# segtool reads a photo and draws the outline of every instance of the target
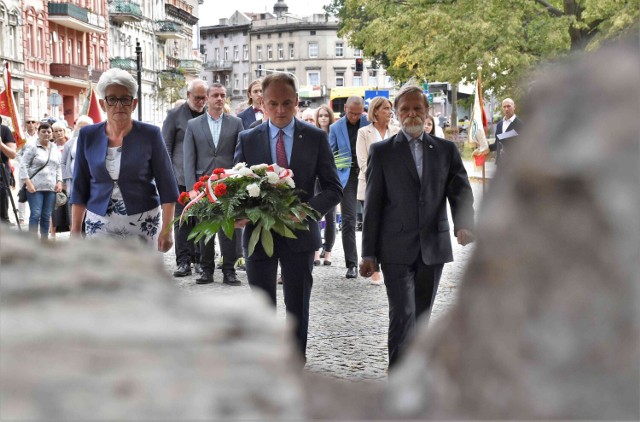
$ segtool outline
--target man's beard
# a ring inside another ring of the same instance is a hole
[[[421,135],[424,130],[424,121],[418,117],[413,118],[407,117],[402,123],[402,130],[408,134],[415,137]]]

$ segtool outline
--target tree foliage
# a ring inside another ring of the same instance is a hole
[[[505,92],[512,93],[523,75],[535,64],[561,56],[571,51],[595,49],[604,40],[615,38],[638,27],[640,0],[334,0],[324,9],[329,13],[337,15],[340,21],[340,35],[347,38],[352,45],[363,49],[364,54],[386,66],[389,74],[402,83],[410,78],[455,82],[474,81],[477,77],[477,64],[483,64],[483,85],[500,95]]]

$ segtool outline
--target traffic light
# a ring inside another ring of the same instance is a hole
[[[355,61],[355,71],[358,72],[362,72],[363,70],[363,59],[361,58],[356,58]]]

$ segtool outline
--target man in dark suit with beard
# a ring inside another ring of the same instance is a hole
[[[498,139],[500,135],[505,134],[510,131],[515,131],[515,133],[520,134],[523,128],[524,124],[515,114],[516,107],[514,101],[507,97],[502,103],[503,118],[497,124],[495,133],[496,137],[496,141],[490,145],[490,151],[496,151],[496,165],[498,165],[503,158],[503,153],[517,141],[518,135],[502,140]]]
[[[323,215],[341,201],[342,189],[334,161],[325,132],[294,118],[298,99],[296,84],[292,77],[283,73],[275,73],[267,76],[263,81],[264,104],[270,120],[240,134],[235,156],[235,162],[245,162],[249,165],[276,163],[280,166],[291,169],[296,188],[301,189],[300,199]],[[285,238],[273,232],[274,254],[268,258],[259,241],[252,255],[246,258],[246,269],[250,287],[264,290],[276,306],[276,278],[278,262],[281,266],[284,283],[283,290],[287,314],[296,319],[296,337],[301,354],[305,356],[309,315],[309,303],[313,281],[312,274],[314,253],[322,244],[317,222],[308,221],[309,230],[297,230],[295,239]],[[243,236],[243,247],[246,254],[253,227],[250,223],[245,228]],[[314,196],[314,186],[317,178],[323,191]],[[238,224],[247,224],[246,220]]]
[[[184,173],[183,144],[188,121],[199,116],[203,115],[207,97],[207,83],[199,78],[190,82],[187,88],[187,98],[185,103],[170,110],[163,123],[162,133],[171,161],[180,192],[188,192],[193,187],[186,185]],[[193,221],[188,219],[181,225],[176,222],[174,226],[175,234],[175,249],[177,270],[173,273],[174,277],[184,277],[192,274],[191,262],[198,271],[199,265],[199,255],[197,246],[187,238],[194,226]],[[185,206],[178,202],[175,207],[175,217],[180,216]]]
[[[224,112],[224,107],[226,100],[226,88],[218,83],[214,83],[207,89],[207,111],[201,116],[189,121],[184,139],[184,175],[191,200],[198,195],[193,188],[196,181],[205,174],[210,174],[216,168],[232,168],[233,160],[238,135],[243,129],[241,120]],[[223,283],[232,286],[237,286],[241,284],[236,276],[235,263],[238,257],[236,251],[239,240],[239,230],[230,240],[220,228],[218,235],[223,261],[222,265]],[[200,249],[202,276],[195,282],[199,284],[208,284],[213,282],[213,275],[215,268],[215,243],[213,238],[206,244],[202,238],[199,245]]]
[[[372,144],[368,160],[362,242],[362,260],[359,274],[369,278],[381,263],[388,298],[390,319],[388,343],[390,368],[396,364],[414,336],[417,320],[421,317],[429,317],[444,264],[453,260],[446,201],[450,204],[455,234],[460,244],[465,245],[473,241],[474,216],[472,192],[462,160],[454,143],[424,133],[424,124],[428,111],[428,103],[422,88],[415,86],[404,87],[397,95],[394,105],[402,130],[390,139]]]

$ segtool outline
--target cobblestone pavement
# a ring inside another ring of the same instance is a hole
[[[384,286],[371,285],[366,278],[346,279],[340,232],[332,252],[332,265],[315,267],[310,313],[310,321],[307,351],[307,369],[327,376],[351,380],[374,379],[386,379],[387,358],[388,303]],[[454,262],[445,265],[432,313],[433,322],[454,304],[462,274],[474,246],[460,247],[453,237]],[[207,285],[195,285],[196,275],[175,279],[179,286],[189,294],[234,295],[240,304],[243,297],[250,293],[245,272],[238,271],[238,278],[243,282],[241,287],[232,287],[221,284],[222,274],[218,269],[214,275],[214,283]],[[277,318],[285,319],[282,286],[278,286],[278,305]],[[172,272],[175,268],[175,255],[170,252],[165,255],[166,268]],[[472,182],[477,207],[482,194],[482,185],[478,182]],[[360,245],[361,233],[357,232],[357,244]]]

